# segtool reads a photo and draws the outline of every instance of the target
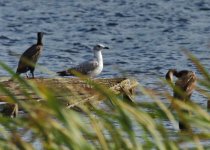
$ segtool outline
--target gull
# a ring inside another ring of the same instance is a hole
[[[90,77],[94,77],[98,75],[102,72],[103,68],[103,63],[102,50],[105,49],[110,49],[102,44],[98,44],[93,47],[93,52],[94,56],[92,60],[89,60],[82,63],[76,66],[66,70],[57,72],[58,75],[61,76],[74,76],[75,74],[75,72],[82,73],[80,74],[86,75]]]
[[[34,72],[36,64],[38,60],[43,49],[42,36],[43,38],[43,32],[38,32],[37,35],[37,43],[28,48],[21,56],[20,58],[16,72],[16,74],[26,73],[26,77],[28,78],[29,77],[27,73],[29,70],[32,76],[33,79],[34,77]]]

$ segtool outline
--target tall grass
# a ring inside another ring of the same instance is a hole
[[[114,94],[109,90],[93,82],[88,82],[88,79],[82,78],[84,80],[110,101],[112,105],[105,102],[108,111],[95,107],[82,107],[83,114],[64,107],[55,96],[55,91],[53,91],[42,84],[36,84],[15,75],[13,71],[9,67],[0,62],[0,66],[12,75],[13,79],[23,87],[21,92],[30,100],[31,99],[30,90],[45,101],[41,104],[30,101],[19,101],[14,93],[8,90],[5,85],[0,84],[0,92],[8,95],[7,102],[16,103],[27,113],[16,118],[11,118],[0,116],[0,149],[57,149],[61,150],[72,149],[102,149],[106,150],[115,149],[117,150],[122,149],[158,149],[165,150],[190,149],[190,148],[202,150],[210,147],[210,116],[207,110],[194,103],[185,103],[181,101],[175,101],[176,105],[182,109],[186,109],[191,112],[191,116],[183,114],[182,119],[190,124],[193,130],[186,132],[179,131],[177,123],[177,116],[178,110],[171,111],[165,103],[160,99],[164,98],[171,102],[173,98],[170,96],[169,92],[157,92],[146,88],[140,84],[138,89],[145,95],[150,97],[153,103],[135,103],[131,104],[124,101],[121,97]],[[208,100],[210,97],[208,90],[210,90],[210,82],[208,73],[195,57],[189,54],[189,57],[199,70],[203,74],[204,78],[198,81],[199,86],[198,91]],[[164,125],[164,121],[171,124],[171,130]]]

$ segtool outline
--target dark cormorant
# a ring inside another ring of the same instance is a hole
[[[103,68],[103,61],[102,52],[100,52],[104,49],[108,49],[110,48],[103,46],[105,45],[99,44],[98,44],[93,48],[94,58],[92,60],[86,61],[74,67],[67,70],[57,72],[58,75],[61,76],[74,76],[75,72],[82,73],[80,74],[86,75],[92,77],[94,77],[98,75],[102,72]]]
[[[32,76],[33,79],[34,77],[34,72],[36,64],[38,60],[43,49],[43,45],[42,40],[43,36],[43,32],[38,32],[37,35],[37,44],[32,45],[32,46],[25,51],[21,56],[19,61],[17,70],[16,72],[17,74],[26,73],[27,78],[28,78],[27,71],[31,71],[30,72]]]
[[[195,89],[196,81],[196,76],[194,72],[186,70],[178,71],[174,69],[169,69],[165,77],[167,81],[171,82],[173,85],[173,77],[174,75],[177,79],[175,83],[175,87],[173,93],[174,91],[174,98],[184,101],[189,101],[193,91]],[[189,128],[187,124],[181,121],[179,123],[179,128],[183,130],[185,130]],[[182,110],[183,114],[184,113],[188,112],[186,110]]]

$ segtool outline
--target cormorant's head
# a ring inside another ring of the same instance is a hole
[[[98,44],[94,46],[93,50],[95,51],[99,51],[105,49],[110,49],[102,44]]]
[[[42,39],[44,33],[43,32],[39,32],[37,33],[38,39]]]
[[[42,38],[44,33],[42,32],[38,32],[37,35],[37,44],[43,45],[42,44]]]

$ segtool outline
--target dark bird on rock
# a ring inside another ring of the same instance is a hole
[[[82,73],[80,74],[86,75],[90,77],[94,77],[98,75],[102,72],[103,68],[103,63],[102,50],[105,49],[110,49],[101,44],[97,44],[93,49],[94,56],[92,60],[89,60],[82,63],[76,66],[66,70],[58,72],[56,73],[60,76],[74,76],[75,72]]]
[[[197,78],[194,72],[186,70],[178,71],[175,69],[169,69],[165,77],[167,81],[169,81],[171,84],[174,84],[173,96],[175,98],[179,100],[181,100],[185,102],[189,101],[194,90],[196,85],[196,80]],[[181,130],[185,130],[189,128],[186,122],[180,121],[179,123],[179,127]],[[174,75],[177,79],[175,83],[175,85],[173,82],[173,77]],[[189,111],[183,110],[182,111],[183,113],[187,113]]]
[[[37,43],[33,45],[29,48],[21,55],[18,65],[16,73],[18,74],[25,73],[26,73],[26,77],[28,78],[29,77],[27,73],[29,70],[32,76],[33,79],[34,77],[34,72],[36,64],[38,60],[43,49],[43,45],[42,40],[43,36],[43,32],[38,32],[37,35]]]

